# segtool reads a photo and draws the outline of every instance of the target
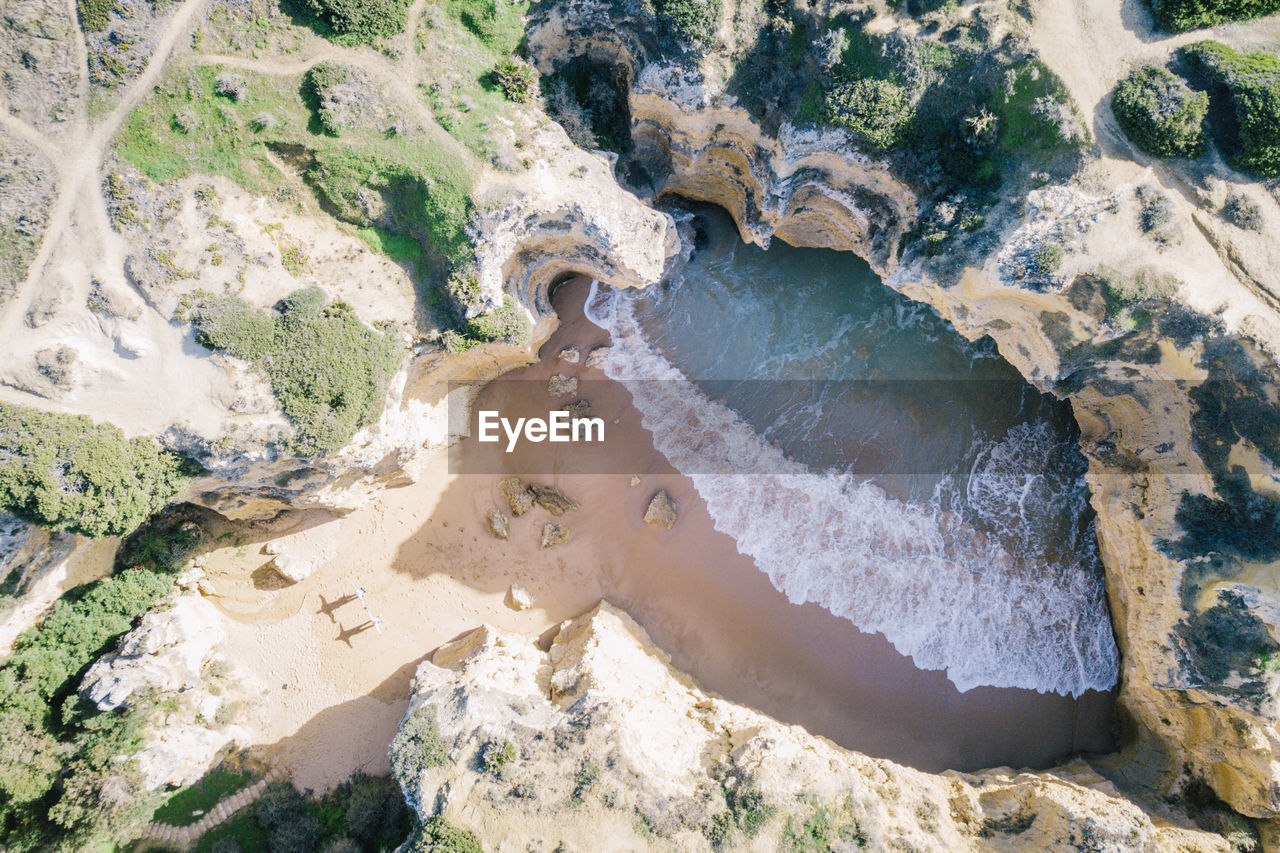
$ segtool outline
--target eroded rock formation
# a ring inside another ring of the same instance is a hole
[[[823,837],[837,849],[992,850],[1228,850],[1224,837],[1199,830],[1175,810],[1151,815],[1081,761],[1041,773],[1016,773],[1005,768],[973,774],[930,775],[861,755],[708,693],[671,666],[669,659],[626,614],[606,602],[562,626],[548,652],[533,639],[485,627],[441,648],[417,670],[409,713],[390,755],[412,806],[425,818],[435,814],[479,832],[499,849],[666,850],[791,850],[805,836]]]

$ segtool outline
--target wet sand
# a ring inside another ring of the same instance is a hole
[[[556,485],[584,506],[558,519],[573,531],[570,543],[543,551],[538,547],[541,528],[552,517],[541,507],[511,522],[511,541],[502,542],[484,534],[475,541],[476,559],[500,565],[553,582],[571,567],[592,574],[571,597],[587,598],[595,591],[632,613],[675,662],[711,690],[827,737],[846,747],[930,771],[998,766],[1047,767],[1076,752],[1103,752],[1112,749],[1112,693],[1089,692],[1079,699],[1018,689],[981,688],[960,694],[941,672],[918,670],[880,635],[868,635],[817,605],[792,605],[728,536],[717,532],[691,481],[678,473],[655,451],[625,388],[584,363],[569,364],[556,358],[563,347],[576,346],[583,355],[609,337],[581,315],[588,284],[580,280],[557,289],[553,301],[563,323],[543,348],[539,362],[493,383],[480,394],[473,411],[498,410],[506,417],[540,416],[574,398],[553,401],[546,393],[546,380],[555,373],[578,374],[593,414],[606,418],[607,448],[523,443],[513,454],[504,453],[505,442],[484,444],[470,437],[456,446],[449,463],[453,478],[434,516],[475,531],[489,507],[506,507],[496,485],[505,473]],[[649,499],[657,489],[666,489],[679,503],[679,520],[670,531],[641,521]]]

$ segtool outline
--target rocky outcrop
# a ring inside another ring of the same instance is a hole
[[[116,651],[93,663],[81,683],[80,694],[102,712],[141,702],[156,704],[144,747],[136,755],[148,790],[165,785],[189,785],[204,775],[216,755],[234,741],[245,739],[245,733],[228,718],[235,699],[227,688],[233,683],[226,662],[211,665],[216,647],[224,638],[223,620],[214,605],[197,595],[178,596],[171,607],[147,612],[137,627],[123,637]]]
[[[391,749],[392,764],[412,806],[423,819],[436,814],[497,842],[497,850],[553,849],[666,850],[798,850],[803,838],[822,837],[833,849],[998,850],[1229,850],[1224,837],[1195,829],[1183,815],[1160,808],[1154,817],[1081,761],[1040,774],[996,770],[973,774],[930,775],[841,749],[830,742],[708,693],[670,665],[669,659],[625,613],[605,603],[563,626],[547,652],[535,640],[485,626],[440,649],[418,669],[406,722]],[[485,759],[505,752],[509,761]]]
[[[1274,399],[1280,321],[1261,277],[1224,253],[1221,240],[1205,238],[1204,213],[1180,200],[1165,201],[1160,217],[1169,221],[1155,234],[1143,209],[1168,193],[1147,175],[1134,184],[1084,170],[1076,181],[1029,192],[1024,205],[1014,198],[980,238],[937,260],[901,248],[902,238],[917,219],[917,201],[905,181],[856,152],[840,132],[806,132],[784,125],[768,134],[724,90],[715,62],[671,64],[638,37],[603,35],[599,21],[602,2],[565,3],[548,12],[529,35],[536,60],[546,70],[583,52],[598,60],[626,65],[637,161],[649,168],[654,196],[674,195],[710,202],[731,212],[744,239],[766,245],[773,236],[795,244],[856,252],[907,297],[932,305],[966,337],[991,336],[1009,361],[1041,389],[1069,397],[1082,431],[1113,620],[1123,658],[1119,701],[1125,748],[1100,767],[1120,783],[1165,796],[1204,782],[1233,808],[1258,819],[1280,817],[1280,740],[1273,656],[1280,635],[1280,596],[1263,568],[1250,569],[1249,557],[1187,532],[1192,527],[1244,524],[1250,510],[1270,519],[1279,455],[1272,444],[1280,421],[1268,406],[1269,427],[1257,425],[1249,391],[1215,402],[1198,385],[1214,373],[1205,369],[1206,350],[1242,348],[1248,355],[1237,358],[1234,369],[1269,377],[1253,386],[1258,399]],[[1230,466],[1241,465],[1257,499],[1235,492]],[[1053,270],[1035,263],[1039,249],[1055,246],[1063,261]],[[1252,548],[1253,564],[1274,566],[1275,548]],[[1232,406],[1242,406],[1237,422],[1253,418],[1253,436],[1248,426],[1232,425]],[[1205,463],[1206,448],[1220,456],[1216,466]]]

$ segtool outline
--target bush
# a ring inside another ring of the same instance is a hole
[[[1050,275],[1055,273],[1061,268],[1064,258],[1064,249],[1059,245],[1053,244],[1040,247],[1034,254],[1033,263],[1036,271],[1044,275]]]
[[[1210,102],[1206,93],[1192,91],[1186,82],[1162,67],[1146,66],[1135,70],[1118,84],[1112,95],[1112,111],[1121,127],[1132,142],[1147,153],[1157,157],[1200,156],[1204,147],[1203,122]]]
[[[405,789],[416,797],[420,776],[427,769],[444,765],[448,759],[448,748],[440,734],[435,707],[425,706],[417,710],[410,712],[402,723],[390,746],[389,759],[394,776]]]
[[[1271,14],[1280,10],[1280,0],[1150,0],[1154,16],[1161,27],[1171,32],[1176,32],[1205,27],[1227,22],[1245,20]]]
[[[509,100],[519,103],[531,103],[536,100],[539,92],[539,79],[535,70],[527,63],[516,58],[501,61],[494,72],[495,80]]]
[[[0,667],[0,845],[10,849],[51,849],[56,838],[76,849],[86,849],[92,839],[128,840],[154,810],[156,803],[142,788],[136,763],[129,758],[140,749],[141,732],[151,710],[138,698],[131,707],[100,715],[78,708],[61,720],[56,711],[75,690],[87,666],[113,645],[146,612],[172,590],[173,573],[150,569],[130,569],[80,588],[58,600],[41,624],[18,636],[13,654]]]
[[[1263,229],[1262,211],[1259,205],[1241,192],[1236,191],[1229,194],[1221,211],[1223,218],[1230,223],[1244,230],[1259,232]]]
[[[110,17],[111,13],[120,11],[118,0],[77,0],[77,11],[83,29],[87,32],[100,32],[106,30],[110,23]]]
[[[114,426],[96,423],[84,416],[43,412],[18,406],[0,405],[0,508],[40,526],[96,537],[125,535],[183,491],[190,479],[190,468],[178,455],[162,449],[152,438],[140,437],[128,439]]]
[[[370,43],[398,34],[404,30],[407,23],[409,0],[304,0],[307,10],[348,44],[361,44]]]
[[[485,744],[481,753],[481,763],[485,771],[497,775],[501,775],[505,767],[514,761],[517,756],[516,748],[512,742],[505,740],[500,741],[490,741]]]
[[[183,315],[195,325],[197,340],[204,346],[242,358],[266,375],[285,414],[297,428],[289,448],[304,457],[334,452],[346,445],[358,430],[373,423],[382,413],[387,389],[404,356],[403,346],[394,335],[369,329],[345,303],[325,304],[323,291],[313,287],[295,292],[282,303],[275,317],[234,297],[206,298],[184,309]]]
[[[904,88],[891,81],[876,79],[860,79],[835,86],[826,96],[827,118],[830,123],[848,130],[875,153],[882,153],[894,145],[911,114],[910,105]]]
[[[420,827],[406,847],[407,853],[484,853],[478,838],[470,831],[453,826],[440,816],[432,816]]]
[[[529,341],[532,329],[529,319],[510,296],[504,295],[502,306],[495,310],[466,321],[461,334],[450,330],[444,337],[446,349],[451,352],[461,352],[482,343],[502,341],[515,346],[522,346]]]
[[[1210,99],[1219,103],[1231,119],[1215,128],[1215,134],[1234,167],[1265,177],[1280,177],[1280,59],[1269,53],[1242,54],[1220,43],[1203,41],[1182,48],[1180,52],[1194,72],[1198,73],[1210,87]]]
[[[689,44],[704,47],[710,44],[714,37],[721,11],[721,0],[652,0],[656,17],[665,24],[676,37]]]
[[[337,788],[331,797],[345,806],[343,823],[349,835],[372,848],[391,849],[407,835],[409,813],[399,786],[392,778],[358,773]]]

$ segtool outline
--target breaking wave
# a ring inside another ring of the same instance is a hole
[[[1049,554],[1026,527],[1048,513],[1078,513],[1084,510],[1084,488],[1063,489],[1053,473],[1054,436],[1046,424],[1017,424],[1002,437],[978,446],[966,477],[945,477],[928,501],[902,501],[868,480],[837,471],[816,472],[786,456],[725,405],[711,399],[648,344],[628,300],[592,285],[586,316],[613,336],[606,374],[627,385],[658,450],[693,481],[713,520],[794,604],[815,602],[867,632],[879,632],[921,669],[942,670],[961,692],[980,686],[1016,687],[1078,696],[1088,689],[1109,689],[1117,678],[1118,658],[1094,553],[1082,541],[1091,528]]]

